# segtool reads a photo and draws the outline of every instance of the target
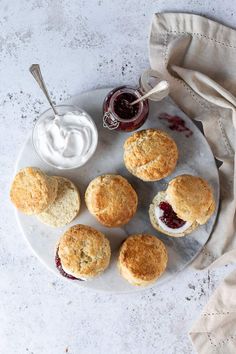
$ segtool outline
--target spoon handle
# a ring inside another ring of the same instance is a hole
[[[131,105],[131,106],[139,102],[144,100],[150,96],[155,93],[159,93],[160,92],[165,91],[169,88],[169,84],[168,83],[166,80],[162,80],[149,91],[143,95],[143,96],[129,104]]]
[[[47,90],[46,86],[43,79],[39,64],[32,64],[29,69],[30,72],[33,76],[44,93],[49,103],[53,110],[55,115],[59,115],[58,114],[56,110],[55,107],[52,102]]]

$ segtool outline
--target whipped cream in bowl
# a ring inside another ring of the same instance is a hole
[[[54,167],[61,169],[72,169],[80,167],[86,163],[92,156],[96,150],[98,139],[98,134],[96,126],[94,122],[87,112],[77,107],[73,106],[60,105],[56,107],[58,114],[55,116],[51,108],[44,112],[39,118],[33,130],[33,144],[37,153],[43,161]]]

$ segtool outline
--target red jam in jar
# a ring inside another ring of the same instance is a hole
[[[117,88],[116,88],[109,92],[104,101],[103,108],[103,126],[111,130],[132,131],[137,129],[142,126],[145,122],[148,116],[149,108],[148,99],[133,105],[129,104],[142,96],[141,92],[137,89],[129,86],[122,86]]]

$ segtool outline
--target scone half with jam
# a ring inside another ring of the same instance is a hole
[[[109,265],[111,253],[110,244],[108,240],[103,234],[94,228],[86,225],[78,224],[68,229],[60,238],[55,258],[56,266],[62,275],[70,279],[85,280],[89,280],[102,273]]]
[[[174,237],[182,237],[187,235],[194,231],[197,227],[206,223],[215,211],[215,202],[213,192],[211,187],[207,181],[201,177],[189,175],[181,175],[170,181],[166,191],[161,191],[155,196],[149,209],[150,220],[154,228],[164,234]]]

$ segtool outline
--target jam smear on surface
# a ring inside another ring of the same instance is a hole
[[[193,133],[186,125],[184,120],[178,116],[172,116],[166,113],[162,113],[161,115],[160,113],[159,119],[162,119],[168,121],[169,125],[169,129],[174,130],[180,132],[185,132],[185,136],[188,137],[189,137],[194,134]]]
[[[76,278],[73,276],[65,272],[62,267],[60,258],[59,257],[58,253],[58,249],[57,249],[55,257],[55,261],[57,269],[58,269],[62,276],[63,276],[72,280],[81,280],[83,279]]]
[[[132,105],[129,104],[131,103],[137,99],[138,98],[134,95],[130,93],[122,93],[115,99],[114,104],[114,111],[117,115],[119,117],[122,119],[126,119],[128,120],[133,118],[138,114],[139,108],[139,103],[136,104],[132,106]]]
[[[174,211],[169,203],[165,202],[161,202],[159,205],[159,208],[163,211],[163,215],[160,218],[161,221],[166,224],[169,228],[176,229],[182,227],[186,222],[178,217],[176,213]]]

